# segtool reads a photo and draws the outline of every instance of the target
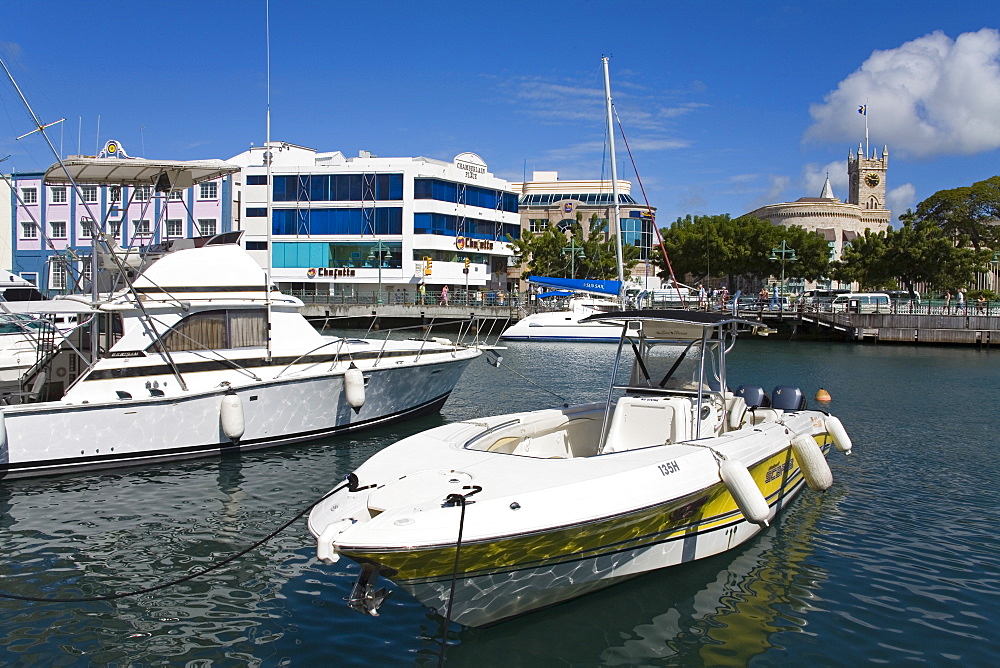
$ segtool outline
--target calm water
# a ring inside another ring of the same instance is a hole
[[[810,397],[823,386],[856,444],[854,456],[830,455],[836,484],[825,495],[806,490],[772,527],[745,546],[723,555],[655,574],[485,630],[450,628],[447,665],[504,666],[678,665],[686,666],[902,664],[996,665],[1000,651],[996,623],[1000,616],[1000,505],[996,395],[1000,352],[741,339],[730,359],[730,384],[799,385]],[[572,402],[603,398],[613,345],[511,344],[500,370],[478,361],[470,367],[442,415],[360,435],[234,458],[26,482],[0,482],[0,591],[36,596],[83,597],[138,589],[183,575],[237,551],[291,518],[384,444],[443,421],[558,404],[551,391]],[[318,563],[303,519],[259,550],[209,576],[157,592],[110,602],[42,604],[0,601],[0,665],[436,665],[444,622],[400,591],[387,601],[379,618],[362,617],[344,604],[357,570],[345,560],[332,567]]]

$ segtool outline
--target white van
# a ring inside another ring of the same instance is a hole
[[[836,296],[830,304],[830,311],[836,312],[872,313],[876,312],[885,313],[891,312],[889,295],[885,293],[849,293]]]

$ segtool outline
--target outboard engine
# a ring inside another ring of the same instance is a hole
[[[799,388],[790,386],[776,386],[772,393],[772,407],[778,409],[789,411],[795,411],[804,410],[807,405],[806,398],[804,394]]]
[[[763,407],[769,407],[771,404],[770,400],[762,387],[749,385],[740,385],[735,392],[736,396],[743,398],[748,408],[753,409]]]

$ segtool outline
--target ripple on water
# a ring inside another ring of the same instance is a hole
[[[776,666],[914,662],[992,665],[1000,651],[993,626],[1000,613],[1000,545],[994,529],[1000,520],[1000,460],[994,456],[995,405],[968,398],[992,396],[997,356],[966,350],[740,341],[730,362],[730,383],[797,384],[810,396],[822,385],[835,397],[829,408],[842,419],[856,443],[856,455],[831,455],[835,486],[823,495],[806,491],[760,537],[726,554],[641,578],[486,630],[450,628],[449,666],[736,665]],[[482,363],[472,364],[442,414],[362,434],[222,460],[23,482],[0,481],[0,589],[35,596],[83,596],[135,589],[185,575],[233,553],[287,521],[384,445],[421,429],[490,412],[525,410],[562,403],[603,399],[614,345],[510,345],[503,361],[536,384]],[[346,559],[331,567],[318,563],[303,520],[290,530],[226,568],[172,588],[111,602],[47,604],[0,601],[0,663],[58,665],[436,665],[444,622],[398,590],[375,619],[353,613],[344,605],[358,568]]]

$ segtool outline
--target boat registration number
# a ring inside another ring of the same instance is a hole
[[[658,468],[662,476],[666,476],[674,473],[679,472],[679,466],[675,460],[668,462],[659,464]]]

